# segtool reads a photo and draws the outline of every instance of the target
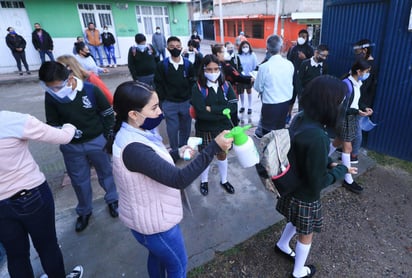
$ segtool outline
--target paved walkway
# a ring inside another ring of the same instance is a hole
[[[228,157],[229,162],[228,179],[234,186],[236,191],[234,195],[227,194],[219,184],[219,175],[216,161],[212,162],[210,172],[210,193],[206,198],[199,193],[199,179],[195,180],[186,190],[191,206],[191,212],[186,205],[184,212],[184,218],[181,225],[185,239],[189,261],[189,269],[203,264],[212,259],[215,253],[227,250],[282,219],[275,209],[276,200],[273,194],[267,191],[262,184],[254,168],[242,169],[232,151]],[[137,243],[127,228],[118,220],[110,217],[102,196],[103,194],[94,175],[93,181],[94,192],[93,213],[88,228],[79,234],[74,231],[76,198],[69,179],[65,177],[62,185],[55,192],[56,214],[56,224],[59,241],[63,252],[67,270],[78,264],[83,264],[85,271],[84,278],[105,277],[135,277],[142,278],[147,277],[146,265],[147,251]],[[29,75],[20,76],[14,74],[0,75],[0,85],[23,82],[37,82],[37,71]],[[260,109],[260,101],[256,96],[253,105],[253,112],[251,116],[243,115],[241,119],[243,124],[249,123],[256,126]],[[374,161],[361,154],[359,174],[361,174],[374,165]],[[39,259],[36,252],[32,249],[32,261],[37,277],[41,275],[42,271]],[[109,76],[116,78],[115,74],[122,75],[128,74],[127,66],[122,66],[110,71],[103,79]],[[0,277],[8,277],[5,265],[0,268]],[[49,158],[45,157],[40,163],[45,163]],[[332,191],[338,185],[327,188]],[[183,167],[185,162],[181,162],[178,166]],[[161,126],[162,131],[164,135],[164,126]],[[42,105],[40,100],[37,105]],[[248,132],[253,133],[253,129]]]

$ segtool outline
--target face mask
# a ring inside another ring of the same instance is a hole
[[[146,50],[146,45],[145,44],[143,45],[137,44],[136,47],[142,52],[144,52],[145,48]]]
[[[9,34],[14,35],[16,35],[16,32],[15,31],[11,31],[10,33],[9,31]]]
[[[197,32],[192,33],[196,36],[197,34]]]
[[[249,53],[249,47],[243,47],[242,50],[243,53]]]
[[[233,49],[231,49],[229,50],[226,51],[230,54],[228,55],[232,55],[234,51]]]
[[[173,57],[179,57],[181,53],[182,50],[180,49],[175,48],[171,50],[169,49],[168,49],[170,53]]]
[[[231,55],[226,51],[224,53],[224,59],[225,61],[229,61],[231,59]]]
[[[53,97],[56,100],[61,103],[68,103],[72,101],[69,97],[69,95],[73,93],[74,90],[73,90],[71,85],[69,86],[66,85],[58,91],[54,91],[51,89],[47,87],[45,88],[47,93]]]
[[[354,55],[357,57],[355,58],[360,59],[364,59],[366,55],[364,54],[366,53],[361,52]]]
[[[207,79],[212,82],[216,82],[216,81],[219,77],[221,73],[220,72],[220,71],[213,73],[209,73],[205,72],[204,74]]]
[[[368,73],[366,73],[363,75],[358,77],[359,80],[362,81],[366,80],[370,75],[369,71]]]
[[[92,53],[88,52],[83,55],[83,56],[87,58],[88,57],[92,55],[90,54]]]
[[[317,62],[320,63],[324,62],[326,59],[319,57],[317,57]]]
[[[156,33],[158,33],[159,35],[160,31],[159,28],[158,30],[157,28]]]
[[[297,39],[298,46],[299,45],[303,45],[306,41],[304,38],[300,37]]]
[[[165,115],[161,114],[156,118],[151,118],[145,117],[145,119],[142,125],[140,125],[140,129],[141,128],[145,130],[151,130],[157,127],[161,122],[164,118],[164,116]],[[140,112],[139,114],[141,114]]]

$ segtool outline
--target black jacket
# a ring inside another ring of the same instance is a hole
[[[115,44],[116,41],[112,33],[109,32],[105,33],[103,32],[101,35],[101,37],[103,45],[107,47],[108,46]]]
[[[23,52],[26,46],[26,42],[24,38],[22,36],[15,34],[17,35],[13,36],[9,34],[7,34],[6,38],[6,42],[7,46],[11,49],[12,52]],[[18,48],[22,48],[22,50],[21,51],[15,50]]]
[[[43,50],[41,51],[53,50],[53,41],[49,33],[42,29],[42,33],[43,41],[41,41],[37,33],[37,29],[32,32],[32,43],[36,50]]]

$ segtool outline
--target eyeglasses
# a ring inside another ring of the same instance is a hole
[[[215,73],[220,71],[221,67],[219,66],[220,67],[215,67],[211,68],[213,67],[207,68],[209,67],[204,67],[204,71],[208,73]]]
[[[44,88],[42,89],[48,90],[53,92],[57,92],[66,86],[67,86],[69,79],[66,79],[61,85],[55,86],[48,86],[44,83],[46,82],[40,81],[40,85]]]

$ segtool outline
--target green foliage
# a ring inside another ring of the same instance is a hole
[[[368,151],[368,156],[375,160],[378,164],[385,166],[390,166],[396,168],[400,168],[410,173],[412,173],[412,162],[407,161],[403,160],[397,158],[382,154],[372,151]]]

